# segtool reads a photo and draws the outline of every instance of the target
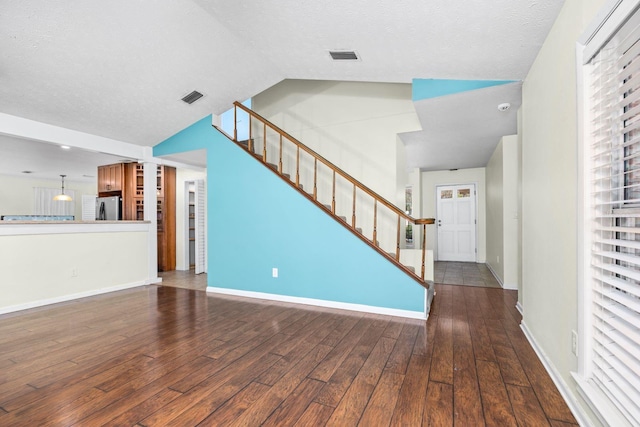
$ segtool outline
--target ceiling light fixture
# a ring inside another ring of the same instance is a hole
[[[61,145],[60,148],[64,150],[68,150],[72,147],[65,145]]]
[[[68,195],[64,194],[64,178],[67,176],[61,174],[62,181],[61,194],[54,196],[53,200],[56,201],[72,201],[72,198]]]
[[[510,108],[511,104],[509,103],[503,103],[498,105],[498,110],[502,112],[506,111]]]

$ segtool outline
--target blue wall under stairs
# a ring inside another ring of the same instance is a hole
[[[360,305],[415,313],[415,317],[424,316],[425,306],[425,289],[286,183],[279,177],[211,126],[211,115],[153,147],[154,157],[205,148],[207,152],[207,171],[208,283],[209,287]],[[272,278],[273,267],[279,268],[279,278]]]

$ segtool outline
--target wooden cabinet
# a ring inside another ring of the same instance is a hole
[[[165,166],[160,166],[157,177],[159,186],[157,190],[158,194],[157,216],[158,224],[158,271],[164,271],[175,270],[176,262],[176,168]]]
[[[157,208],[156,206],[158,247],[158,271],[167,271],[175,269],[176,257],[176,169],[168,166],[158,166],[156,176]],[[144,173],[143,165],[138,163],[121,163],[121,164],[101,166],[98,169],[98,195],[112,195],[119,192],[122,198],[122,220],[144,220]]]
[[[120,163],[118,164],[106,165],[98,167],[98,194],[122,191],[124,179],[124,164]]]

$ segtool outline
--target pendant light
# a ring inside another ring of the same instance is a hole
[[[62,179],[62,181],[61,194],[54,196],[53,200],[56,201],[72,201],[72,198],[68,195],[64,194],[64,179],[67,175],[60,175]]]

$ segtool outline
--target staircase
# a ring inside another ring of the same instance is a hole
[[[237,101],[234,105],[234,128],[233,135],[229,135],[221,129],[217,129],[263,164],[352,233],[379,253],[390,262],[428,290],[427,303],[430,307],[434,292],[433,281],[425,280],[426,256],[426,226],[435,222],[433,218],[417,219],[413,218],[323,157],[275,125]],[[415,229],[421,229],[421,240],[420,249],[412,251],[401,249],[401,244],[406,228],[409,224]],[[245,128],[239,129],[239,123],[245,123]],[[244,137],[239,137],[242,129],[245,133]]]

